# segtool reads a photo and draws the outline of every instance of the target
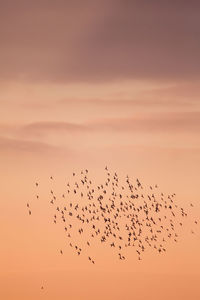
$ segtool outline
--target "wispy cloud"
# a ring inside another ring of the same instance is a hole
[[[48,132],[72,132],[74,133],[86,130],[86,127],[82,124],[71,123],[65,122],[61,122],[57,121],[59,122],[38,122],[27,124],[21,127],[18,133],[26,136],[27,135],[39,135],[44,134]]]
[[[37,122],[28,124],[21,126],[19,130],[19,134],[26,136],[35,136],[51,132],[59,133],[57,132],[70,133],[83,133],[92,132],[111,131],[130,132],[134,131],[139,132],[149,132],[153,131],[154,133],[164,131],[175,132],[199,132],[200,128],[200,112],[184,112],[180,113],[176,113],[138,114],[130,118],[118,118],[98,119],[88,122],[77,124],[78,123],[58,122]]]
[[[32,152],[30,153],[36,152],[41,153],[54,152],[59,151],[59,148],[49,144],[35,141],[21,140],[21,139],[2,137],[0,135],[0,151],[3,152],[3,151],[16,153],[21,152]]]
[[[163,130],[167,130],[172,132],[176,131],[180,132],[191,131],[191,130],[198,131],[200,130],[200,112],[194,112],[186,113],[173,113],[141,114],[139,115],[137,114],[131,118],[126,118],[110,119],[98,120],[90,123],[89,127],[92,129],[101,130],[106,129],[104,130],[127,131],[136,131],[141,132],[145,131],[147,132],[152,130],[156,132],[159,132]]]

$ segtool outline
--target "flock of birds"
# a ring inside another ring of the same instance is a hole
[[[150,248],[160,253],[166,252],[166,244],[170,240],[177,244],[179,238],[178,227],[183,226],[183,220],[188,216],[183,207],[177,205],[174,193],[170,195],[164,195],[159,189],[157,185],[148,187],[148,191],[144,188],[142,183],[137,178],[133,184],[127,175],[124,183],[121,181],[116,172],[112,172],[105,166],[106,178],[103,184],[98,185],[94,185],[89,176],[89,171],[86,169],[78,174],[72,173],[72,182],[66,182],[65,192],[58,196],[51,188],[50,192],[51,198],[49,202],[53,210],[53,216],[52,221],[55,225],[60,223],[67,240],[68,245],[76,252],[77,257],[85,253],[87,258],[90,263],[95,264],[95,260],[92,255],[88,255],[91,245],[98,242],[103,245],[107,245],[115,251],[119,260],[125,260],[126,256],[124,253],[127,248],[132,247],[135,251],[139,261],[148,248]],[[29,215],[32,215],[31,206],[28,202],[27,207]],[[36,197],[39,198],[38,192],[40,185],[37,181],[36,184],[37,193]],[[60,255],[64,254],[63,249],[60,249]],[[193,220],[194,225],[198,224],[197,220]],[[51,175],[50,180],[55,181]],[[190,230],[193,235],[195,230]],[[189,206],[193,207],[192,202]]]

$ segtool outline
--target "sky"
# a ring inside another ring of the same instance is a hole
[[[0,0],[0,166],[1,170],[0,211],[1,244],[0,255],[0,298],[5,300],[48,299],[126,299],[199,299],[200,289],[198,282],[200,274],[200,230],[198,226],[194,236],[190,235],[191,221],[189,217],[178,244],[169,244],[168,252],[161,256],[149,252],[140,263],[134,254],[123,264],[116,260],[109,251],[95,248],[99,261],[92,267],[83,259],[75,257],[66,246],[64,257],[59,256],[58,250],[64,242],[63,236],[50,222],[45,203],[50,185],[49,176],[55,177],[55,188],[61,193],[72,173],[88,168],[94,180],[103,180],[105,166],[125,177],[140,178],[145,185],[158,184],[160,189],[169,193],[176,193],[177,202],[200,221],[199,169],[200,163],[200,62],[199,58],[200,48],[199,30],[200,26],[200,2],[195,0],[151,1],[144,0],[60,1]],[[35,181],[40,181],[42,196],[39,201],[35,199]],[[27,214],[26,202],[33,202],[33,213],[31,217]],[[194,210],[189,209],[191,201],[194,205]],[[41,291],[41,284],[46,288]]]

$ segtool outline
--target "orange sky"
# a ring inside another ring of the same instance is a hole
[[[190,234],[193,218],[200,220],[199,168],[200,164],[200,85],[199,60],[200,46],[198,31],[200,21],[198,1],[120,1],[116,0],[98,1],[8,1],[0,0],[1,37],[0,72],[0,165],[1,169],[0,214],[1,241],[0,258],[0,300],[63,299],[77,300],[104,299],[169,299],[174,300],[199,299],[200,257],[200,222],[195,230],[195,235]],[[191,214],[181,232],[179,244],[169,243],[167,253],[160,256],[149,251],[140,263],[134,253],[124,262],[119,262],[108,249],[94,246],[94,252],[98,258],[95,266],[89,264],[85,259],[77,257],[66,247],[62,232],[50,223],[50,213],[46,206],[50,185],[49,176],[53,175],[55,179],[55,189],[61,194],[65,183],[74,171],[79,172],[84,168],[89,168],[92,178],[99,182],[103,178],[105,165],[123,177],[127,174],[134,179],[139,177],[146,186],[157,183],[161,190],[171,193],[176,192],[177,202]],[[40,181],[41,198],[36,200],[35,181]],[[32,217],[27,215],[26,202],[32,203],[33,210]],[[60,247],[64,249],[64,256],[59,255]],[[194,210],[188,205],[194,202]],[[44,290],[39,289],[44,285]]]

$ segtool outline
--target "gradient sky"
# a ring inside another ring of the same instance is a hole
[[[199,170],[200,166],[200,40],[199,36],[200,20],[200,2],[196,0],[150,1],[136,0],[94,0],[20,1],[0,0],[0,166],[1,170],[0,213],[1,242],[0,257],[0,298],[5,300],[66,299],[74,300],[95,299],[169,299],[174,300],[199,299],[200,257],[200,229],[196,228],[196,236],[190,236],[191,222],[190,217],[177,245],[170,244],[167,253],[161,256],[149,252],[140,263],[134,254],[125,262],[121,263],[108,251],[97,249],[98,263],[92,267],[83,259],[78,259],[65,247],[66,256],[60,257],[58,250],[64,243],[63,235],[51,225],[45,203],[50,184],[48,176],[53,175],[56,180],[56,187],[61,193],[65,182],[72,172],[88,168],[98,181],[102,179],[104,166],[107,165],[122,176],[130,175],[133,179],[138,177],[147,185],[157,183],[162,191],[177,194],[177,201],[199,220],[200,208]],[[37,179],[41,184],[41,203],[36,202],[34,184]],[[27,201],[33,203],[33,215],[29,218],[26,208]],[[192,212],[188,204],[192,202],[196,208]],[[45,287],[44,292],[40,290],[41,284]]]

